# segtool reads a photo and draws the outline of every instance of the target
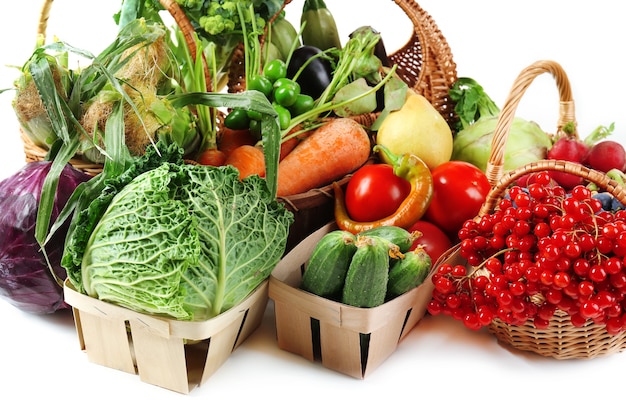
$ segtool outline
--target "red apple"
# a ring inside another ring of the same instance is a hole
[[[593,145],[587,154],[583,163],[591,168],[605,173],[613,169],[617,169],[623,172],[626,168],[626,151],[623,145],[613,140],[604,140]]]

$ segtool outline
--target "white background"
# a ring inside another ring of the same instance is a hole
[[[69,311],[47,316],[35,316],[22,312],[0,299],[0,411],[2,415],[64,415],[68,416],[109,414],[157,416],[170,415],[319,415],[325,413],[352,415],[450,415],[473,412],[485,415],[599,415],[622,414],[622,376],[626,371],[626,356],[619,354],[591,360],[558,361],[506,349],[485,331],[471,332],[458,323],[441,317],[426,317],[399,346],[398,350],[366,380],[355,380],[277,348],[271,304],[262,325],[205,384],[186,396],[140,382],[137,376],[91,364],[79,347]],[[626,31],[618,1],[600,0],[593,2],[569,1],[426,0],[418,2],[434,19],[450,44],[459,75],[475,78],[501,107],[515,78],[523,68],[539,59],[554,59],[565,68],[573,87],[579,130],[583,136],[599,125],[617,124],[612,138],[626,143],[626,104],[624,100],[624,43]],[[118,1],[57,0],[53,6],[48,32],[73,45],[97,53],[112,40],[115,28],[110,16],[118,9]],[[344,36],[359,25],[370,24],[382,33],[390,53],[408,40],[407,23],[398,7],[391,1],[367,1],[327,0]],[[22,65],[33,50],[40,0],[6,1],[0,21],[1,65]],[[536,79],[517,110],[519,116],[537,121],[548,133],[555,129],[558,106],[558,92],[549,74]],[[11,104],[12,91],[0,95],[1,146],[0,159],[0,180],[12,174],[25,163],[22,145]],[[0,89],[10,87],[18,72],[13,68],[0,66]],[[288,7],[288,18],[297,22],[302,1],[295,1]]]

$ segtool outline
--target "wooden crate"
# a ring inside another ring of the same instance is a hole
[[[328,232],[335,229],[335,223],[330,223],[318,230],[305,239],[282,259],[271,274],[269,284],[269,296],[274,302],[277,341],[279,348],[299,355],[311,361],[319,361],[325,367],[362,380],[372,372],[394,352],[401,341],[417,324],[426,312],[426,307],[432,295],[433,285],[429,275],[422,285],[380,306],[372,308],[357,308],[324,298],[299,289],[303,268],[318,241]]]
[[[64,287],[65,301],[72,306],[80,346],[87,354],[89,361],[104,366],[139,375],[141,381],[185,394],[204,382],[227,360],[230,355],[261,323],[268,300],[268,281],[266,280],[240,304],[212,319],[199,322],[174,320],[140,313],[93,298],[75,291],[67,280]]]

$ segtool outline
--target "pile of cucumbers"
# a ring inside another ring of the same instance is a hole
[[[417,235],[402,228],[394,226],[380,226],[355,234],[342,230],[334,230],[324,235],[316,245],[304,270],[300,288],[311,293],[355,307],[369,308],[378,306],[422,284],[429,272],[433,261],[421,246],[411,250],[412,245]]]

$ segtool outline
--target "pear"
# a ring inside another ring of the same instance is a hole
[[[415,155],[422,159],[431,170],[441,164],[450,160],[453,149],[453,136],[451,128],[443,117],[426,98],[409,88],[405,102],[401,108],[388,114],[381,124],[377,133],[376,142],[388,148],[392,153],[399,155],[410,153]]]

